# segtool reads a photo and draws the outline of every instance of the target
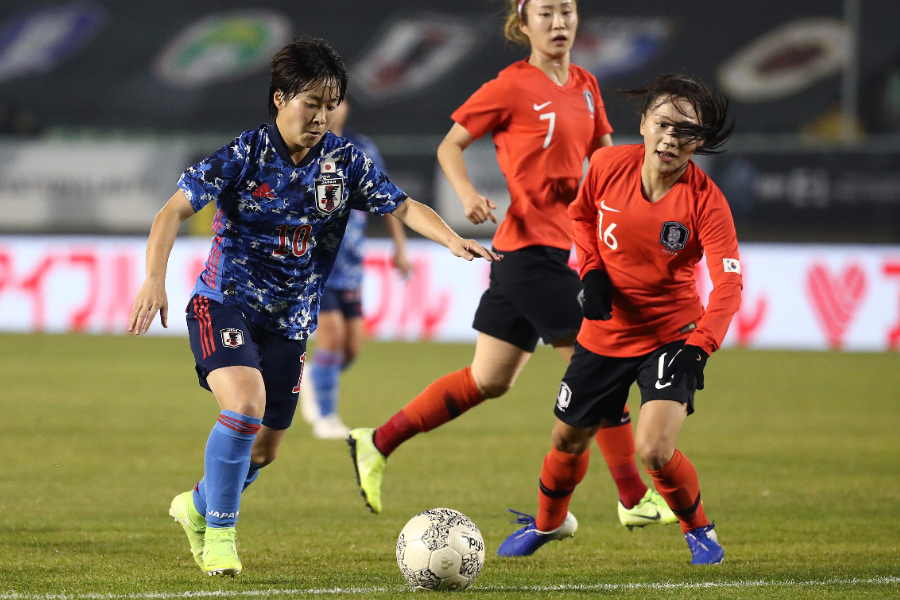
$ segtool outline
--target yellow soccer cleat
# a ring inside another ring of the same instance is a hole
[[[374,428],[358,428],[350,430],[347,440],[361,494],[371,512],[378,514],[382,511],[381,490],[386,459],[376,447],[373,440]]]
[[[665,500],[657,491],[651,488],[648,488],[648,493],[651,497],[652,502],[655,504],[660,514],[661,519],[660,520],[661,524],[673,524],[678,522],[678,519]]]
[[[220,575],[235,576],[241,573],[242,567],[236,548],[236,531],[235,527],[223,528],[211,528],[206,529],[205,542],[203,550],[203,569],[209,576]]]
[[[654,490],[649,488],[638,504],[630,508],[625,508],[621,502],[618,503],[618,516],[621,524],[630,530],[636,527],[642,527],[655,524],[669,524],[677,522],[677,518],[660,495]]]
[[[190,549],[195,561],[202,570],[203,562],[202,556],[204,549],[204,540],[206,529],[206,523],[204,517],[195,509],[192,490],[176,495],[170,504],[169,515],[182,526],[190,545]]]

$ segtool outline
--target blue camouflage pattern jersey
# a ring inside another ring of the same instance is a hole
[[[329,133],[295,166],[275,124],[269,123],[247,131],[209,157],[188,168],[179,178],[178,187],[184,192],[196,212],[212,201],[218,209],[213,223],[214,236],[210,253],[193,292],[227,305],[238,305],[252,323],[294,340],[305,339],[315,330],[320,298],[335,259],[352,208],[383,215],[393,212],[407,197],[368,156],[347,139]]]
[[[365,239],[365,232],[367,221],[367,212],[353,210],[350,214],[345,234],[342,242],[331,273],[326,283],[326,290],[354,290],[362,287],[363,271],[363,254]],[[377,148],[372,140],[365,136],[348,132],[345,137],[373,161],[378,168],[384,171],[385,167],[383,160]]]

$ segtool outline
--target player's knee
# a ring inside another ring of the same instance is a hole
[[[553,444],[556,450],[570,454],[581,454],[588,450],[589,444],[588,440],[556,439],[554,439]]]
[[[512,385],[511,381],[504,379],[489,379],[484,381],[477,381],[478,388],[482,393],[485,399],[496,398],[501,396],[508,392]]]
[[[647,469],[654,470],[659,470],[671,459],[674,449],[665,444],[658,441],[644,440],[638,439],[636,442],[636,452]]]
[[[593,433],[590,429],[586,429],[564,426],[559,423],[554,428],[551,435],[553,446],[556,450],[570,454],[580,454],[588,450]]]
[[[251,396],[232,400],[228,409],[241,414],[256,418],[262,418],[265,411],[265,397],[255,397]]]

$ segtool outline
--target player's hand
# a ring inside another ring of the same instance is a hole
[[[498,207],[492,201],[476,192],[461,197],[461,200],[466,218],[473,224],[480,224],[489,220],[496,224],[497,220],[492,211]]]
[[[683,345],[672,357],[664,368],[661,379],[663,381],[670,380],[674,383],[678,383],[684,377],[689,389],[700,390],[704,389],[704,369],[709,355],[699,347],[692,345]]]
[[[612,296],[613,288],[609,277],[606,271],[602,269],[595,269],[586,273],[582,280],[583,288],[578,297],[584,317],[590,320],[610,320],[612,316]]]
[[[412,266],[405,252],[399,251],[395,251],[392,258],[393,267],[397,270],[403,279],[407,279],[410,275],[412,271]]]
[[[458,237],[451,240],[447,245],[448,249],[455,255],[464,259],[470,261],[477,257],[481,257],[490,262],[494,262],[502,260],[502,255],[497,254],[492,251],[485,248],[474,240]]]
[[[162,326],[167,328],[167,316],[168,302],[164,282],[156,279],[148,278],[140,289],[134,300],[129,320],[128,333],[135,335],[146,333],[157,313],[159,313]]]

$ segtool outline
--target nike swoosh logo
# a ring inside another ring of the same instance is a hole
[[[639,515],[632,515],[643,519],[644,519],[652,521],[657,521],[661,519],[661,515],[657,512],[654,516]]]
[[[533,104],[533,108],[535,111],[539,111],[553,103],[551,102],[553,101],[549,101],[539,105],[537,104]]]
[[[606,210],[611,212],[615,212],[619,213],[622,212],[621,210],[612,208],[606,205],[604,200],[601,200],[600,207],[604,210]]]
[[[656,380],[655,384],[655,388],[658,390],[666,388],[672,385],[671,381],[665,384],[661,384],[661,382]]]

